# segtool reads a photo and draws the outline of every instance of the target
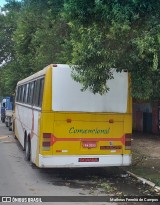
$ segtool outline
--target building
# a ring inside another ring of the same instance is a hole
[[[147,133],[149,133],[158,134],[160,130],[160,126],[159,128],[160,122],[160,102],[156,101],[157,102],[151,102],[139,101],[133,100],[133,130],[136,131]]]

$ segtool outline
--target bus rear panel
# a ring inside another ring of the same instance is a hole
[[[104,96],[97,94],[95,95],[89,91],[81,92],[81,85],[71,79],[70,70],[68,66],[64,65],[59,65],[54,67],[50,71],[52,74],[50,94],[46,93],[49,95],[48,100],[52,98],[50,101],[50,107],[51,111],[49,112],[42,111],[40,144],[39,167],[94,167],[117,166],[127,166],[131,164],[131,133],[132,129],[131,124],[132,124],[131,111],[131,99],[128,93],[129,81],[127,72],[120,73],[114,72],[114,80],[110,80],[110,93],[108,93]]]
[[[94,94],[89,90],[81,92],[82,85],[72,79],[70,66],[62,64],[53,65],[53,64],[19,82],[17,86],[15,108],[15,134],[25,151],[26,160],[31,160],[36,166],[44,168],[65,167],[96,167],[119,166],[127,166],[131,164],[131,144],[132,122],[132,101],[129,90],[130,84],[130,79],[127,72],[118,73],[113,69],[113,79],[106,82],[110,89],[105,95]]]

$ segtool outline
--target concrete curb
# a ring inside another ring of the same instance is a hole
[[[129,171],[126,171],[129,175],[139,180],[144,184],[146,184],[150,186],[158,193],[160,193],[160,187],[155,185],[156,184],[148,180],[138,176],[135,174]]]

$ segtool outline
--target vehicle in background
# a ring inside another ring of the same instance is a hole
[[[13,116],[14,102],[14,97],[12,96],[8,96],[10,97],[6,97],[6,112],[5,116],[6,114],[5,119],[5,123],[7,127],[9,127],[10,132],[12,130],[13,120]]]
[[[13,114],[14,102],[14,98],[12,96],[8,96],[6,97],[2,100],[1,107],[1,118],[2,122],[6,124],[7,127],[9,127],[9,130],[12,130],[13,120]]]
[[[6,99],[2,99],[1,106],[1,120],[4,124],[5,120],[6,106]]]
[[[83,92],[81,90],[82,86],[77,82],[75,82],[71,76],[72,71],[69,65],[59,64],[53,64],[19,82],[16,89],[15,110],[15,135],[22,145],[27,160],[31,160],[36,166],[45,168],[62,167],[97,167],[120,166],[127,166],[131,164],[131,143],[132,121],[132,101],[130,93],[130,78],[127,71],[117,72],[114,68],[113,73],[114,79],[106,81],[110,89],[105,95],[93,94],[89,89]]]

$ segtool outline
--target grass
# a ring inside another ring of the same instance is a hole
[[[131,169],[131,173],[132,172],[137,175],[146,179],[156,184],[156,186],[160,186],[160,171],[159,173],[156,169],[155,171],[151,166],[151,168],[145,167],[134,167]]]

